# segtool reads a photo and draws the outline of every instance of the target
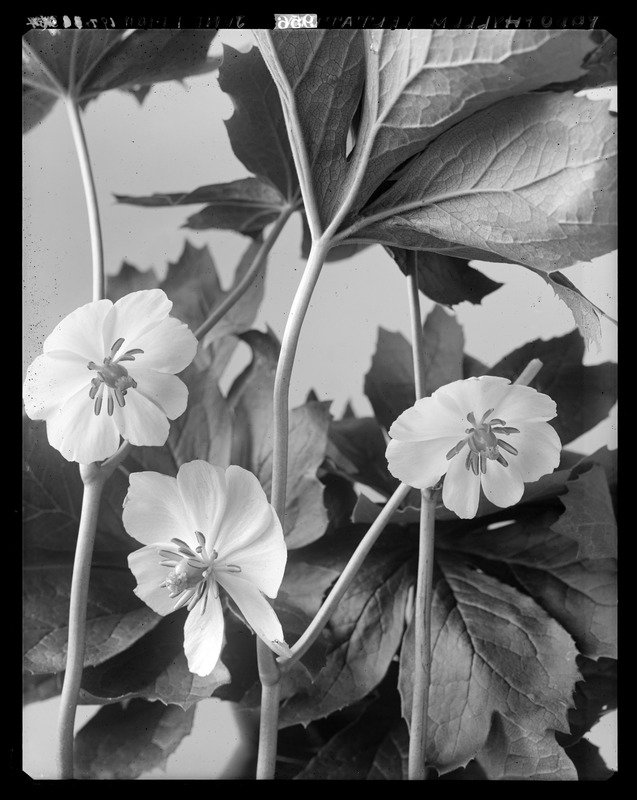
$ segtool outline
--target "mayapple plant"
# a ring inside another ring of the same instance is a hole
[[[254,47],[242,53],[225,46],[223,60],[207,56],[216,30],[32,31],[22,43],[25,133],[63,99],[82,171],[92,246],[93,295],[50,333],[25,379],[25,702],[61,694],[56,750],[59,778],[136,778],[165,761],[191,730],[198,700],[221,697],[258,722],[257,779],[604,780],[610,771],[584,735],[616,703],[616,453],[605,448],[584,456],[565,447],[606,417],[617,398],[615,364],[583,365],[584,350],[600,340],[603,314],[559,270],[615,250],[616,121],[607,104],[581,92],[614,82],[614,36],[599,30],[254,30]],[[251,177],[150,196],[115,195],[119,203],[143,207],[200,205],[184,227],[231,230],[248,238],[230,289],[223,291],[209,250],[188,245],[162,281],[125,263],[118,275],[104,275],[100,218],[82,115],[88,102],[113,89],[133,92],[140,102],[153,84],[214,70],[235,108],[226,125],[230,146]],[[374,415],[331,417],[329,404],[311,393],[304,404],[290,410],[288,395],[302,325],[325,261],[342,261],[372,245],[381,245],[405,276],[412,340],[381,330],[364,387]],[[497,261],[530,271],[549,283],[574,314],[575,330],[555,339],[536,338],[490,366],[465,353],[462,329],[443,306],[479,301],[499,287],[468,262]],[[282,337],[252,328],[263,298],[268,255],[293,215],[302,218],[305,267]],[[252,351],[252,363],[222,392],[220,382],[241,339]],[[102,707],[74,737],[73,724],[79,702]],[[423,322],[420,295],[438,303]]]

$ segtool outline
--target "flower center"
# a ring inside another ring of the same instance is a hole
[[[194,531],[198,544],[194,549],[181,539],[175,538],[170,540],[175,546],[174,550],[162,550],[158,552],[162,558],[161,565],[171,568],[170,573],[160,586],[167,589],[170,597],[178,597],[173,610],[186,606],[190,612],[203,597],[202,612],[205,612],[208,594],[207,589],[208,585],[212,586],[216,597],[218,597],[218,591],[213,566],[218,557],[217,552],[213,549],[210,555],[207,553],[205,536],[199,531]],[[241,572],[241,568],[237,564],[217,564],[217,569],[229,572]]]
[[[107,386],[107,411],[109,415],[113,415],[114,405],[113,395],[120,407],[124,407],[126,394],[128,389],[137,387],[137,383],[129,374],[126,368],[120,364],[124,361],[134,361],[136,355],[145,352],[140,349],[130,349],[117,358],[115,356],[125,340],[121,337],[113,345],[109,355],[104,358],[102,365],[98,365],[91,361],[87,365],[88,370],[95,370],[98,375],[91,380],[91,388],[89,392],[89,397],[95,400],[94,410],[96,415],[99,415],[102,407],[104,387]]]
[[[501,449],[513,455],[518,455],[518,450],[509,443],[497,437],[502,434],[507,435],[521,432],[516,428],[507,426],[503,419],[493,418],[486,422],[495,409],[489,409],[483,415],[478,424],[472,411],[466,416],[472,427],[466,429],[467,437],[458,442],[446,455],[447,461],[456,456],[467,443],[469,448],[465,463],[466,469],[472,471],[476,476],[487,471],[487,464],[490,459],[496,461],[504,467],[508,467],[508,462],[500,451]]]

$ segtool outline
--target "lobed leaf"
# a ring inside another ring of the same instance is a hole
[[[537,339],[509,353],[487,372],[491,374],[515,380],[532,358],[542,360],[542,368],[531,383],[534,389],[549,395],[557,404],[557,417],[550,422],[557,431],[564,446],[588,431],[608,416],[617,399],[617,365],[609,362],[586,367],[582,362],[585,352],[585,343],[583,337],[576,329],[563,336],[545,340]]]
[[[178,706],[133,699],[125,705],[117,703],[102,708],[78,732],[75,739],[75,765],[78,778],[96,780],[135,780],[146,772],[165,765],[167,759],[192,730],[195,708],[184,710]]]
[[[405,275],[410,276],[415,268],[417,272],[419,290],[436,303],[451,306],[464,301],[479,304],[484,297],[497,289],[501,284],[492,280],[482,273],[470,266],[467,260],[437,253],[389,247],[385,248]]]
[[[328,650],[326,664],[311,682],[297,673],[290,673],[282,689],[281,726],[306,724],[312,720],[322,718],[363,698],[379,684],[384,677],[400,645],[403,633],[409,588],[413,583],[415,551],[409,537],[392,538],[389,530],[387,539],[381,539],[371,551],[331,619],[323,637]],[[290,553],[286,574],[274,608],[297,608],[310,616],[315,614],[325,594],[342,571],[353,550],[360,540],[361,526],[341,530],[338,536],[332,536]]]
[[[308,174],[299,177],[308,187],[307,191],[315,198],[322,224],[327,226],[338,209],[339,188],[347,182],[349,170],[347,155],[348,135],[362,92],[364,77],[364,45],[362,32],[357,30],[277,30],[273,31],[257,30],[255,34],[260,50],[277,86],[293,150]]]
[[[412,347],[402,334],[389,332],[379,327],[377,346],[369,372],[365,376],[364,390],[381,425],[388,430],[398,416],[415,402],[413,362]],[[423,371],[425,395],[429,395],[441,386],[464,377],[464,337],[462,329],[453,316],[444,311],[439,305],[427,317],[423,326],[422,345],[427,357]]]
[[[139,697],[150,701],[159,700],[166,704],[176,704],[185,710],[200,700],[211,696],[216,689],[229,681],[229,673],[221,660],[210,675],[203,677],[190,673],[183,649],[183,627],[186,615],[182,610],[159,619],[159,623],[126,650],[95,666],[84,667],[80,696],[82,702],[92,704],[107,704]]]
[[[605,104],[569,94],[535,93],[505,99],[440,135],[423,153],[410,162],[394,185],[365,209],[362,216],[350,227],[348,240],[375,241],[402,248],[450,252],[457,257],[514,263],[548,272],[605,254],[616,248],[615,230],[616,156],[615,123]]]
[[[323,500],[323,486],[316,474],[325,457],[330,416],[328,409],[329,404],[312,401],[291,411],[289,419],[288,466],[288,481],[285,518],[283,524],[288,548],[300,547],[322,536],[327,528],[328,520]],[[235,414],[236,422],[231,460],[256,474],[268,495],[271,487],[273,434],[272,429],[272,396],[279,349],[279,343],[271,332],[264,334],[257,331],[249,331],[241,337],[249,344],[253,351],[253,360],[230,388],[228,399]]]
[[[465,765],[488,745],[488,737],[498,716],[520,730],[529,755],[518,766],[527,779],[545,758],[552,759],[559,750],[558,744],[551,745],[552,730],[568,731],[567,711],[572,702],[572,693],[579,676],[575,661],[576,650],[571,636],[531,598],[483,572],[457,555],[438,552],[432,607],[432,668],[429,695],[429,740],[426,761],[440,772],[444,773]],[[407,631],[401,653],[399,687],[403,703],[403,716],[410,721],[414,660],[413,620]],[[505,745],[498,743],[497,752],[502,757]]]
[[[224,60],[219,71],[219,87],[228,94],[234,106],[234,113],[225,123],[232,148],[237,157],[251,173],[276,188],[288,202],[297,202],[299,194],[299,186],[281,104],[276,86],[258,48],[254,47],[244,53],[224,44]]]
[[[353,210],[360,209],[378,187],[399,167],[446,131],[477,112],[505,98],[539,89],[549,83],[574,80],[585,74],[584,60],[596,47],[591,31],[507,30],[383,30],[368,32],[366,53],[367,77],[361,136],[353,154],[371,148],[365,168],[362,184]]]
[[[189,216],[182,227],[196,230],[219,229],[232,230],[255,238],[268,224],[277,219],[285,202],[278,190],[256,178],[246,178],[225,183],[202,186],[190,192],[174,193],[155,193],[149,196],[115,195],[116,200],[120,203],[150,208],[159,207],[169,207],[205,203],[205,207],[195,214]]]
[[[219,66],[220,58],[208,57],[209,47],[217,32],[213,29],[191,30],[30,30],[22,38],[23,107],[23,131],[27,132],[49,112],[58,98],[70,97],[82,105],[102,92],[113,89],[137,91],[139,87],[170,80],[181,80],[186,77],[211,71]]]

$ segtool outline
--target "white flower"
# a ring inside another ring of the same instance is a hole
[[[386,453],[390,472],[401,481],[413,487],[423,489],[432,487],[445,475],[442,496],[443,504],[462,518],[473,518],[477,513],[481,487],[488,500],[500,507],[509,507],[521,500],[525,482],[533,482],[558,467],[561,445],[557,432],[546,421],[556,416],[556,404],[551,398],[527,386],[511,384],[507,379],[489,376],[454,381],[442,387],[401,414],[389,429],[390,442]]]
[[[124,504],[123,521],[128,533],[146,546],[128,555],[129,565],[137,580],[136,594],[158,614],[165,615],[186,605],[189,611],[184,632],[184,648],[190,671],[203,676],[210,674],[217,664],[223,644],[224,622],[219,586],[228,593],[257,635],[280,656],[289,653],[278,618],[265,596],[276,598],[284,573],[287,551],[280,522],[255,476],[241,467],[231,466],[225,470],[203,461],[194,461],[181,466],[175,478],[152,472],[133,473],[130,477],[130,488]]]
[[[24,387],[25,411],[30,418],[46,420],[48,440],[68,460],[85,464],[106,459],[115,453],[122,437],[135,445],[163,445],[168,437],[169,420],[179,417],[186,408],[188,392],[186,386],[175,374],[185,369],[195,356],[198,342],[186,324],[168,316],[173,304],[160,288],[130,293],[114,303],[105,299],[90,303],[78,308],[61,321],[44,342],[42,355],[38,356],[28,369]]]

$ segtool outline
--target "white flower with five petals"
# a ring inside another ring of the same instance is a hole
[[[129,565],[137,581],[136,594],[158,614],[165,615],[185,606],[188,610],[184,633],[184,648],[190,671],[201,676],[210,675],[219,660],[224,638],[224,620],[220,588],[230,596],[254,632],[278,655],[289,655],[280,622],[266,597],[275,598],[284,575],[287,552],[280,522],[255,476],[239,466],[230,466],[226,470],[203,461],[192,461],[181,466],[175,478],[152,472],[133,473],[130,477],[130,488],[124,503],[123,522],[128,533],[145,546],[129,555]]]
[[[114,303],[106,299],[93,302],[78,308],[61,321],[44,342],[43,351],[28,368],[24,388],[25,411],[30,418],[46,420],[48,440],[68,460],[85,464],[106,459],[115,453],[122,437],[135,445],[164,445],[169,433],[169,419],[175,419],[186,410],[188,389],[175,374],[186,368],[196,354],[197,340],[186,324],[168,316],[173,304],[160,288],[130,293]]]
[[[431,488],[444,476],[442,499],[445,506],[462,518],[473,518],[477,513],[481,489],[489,501],[502,508],[512,506],[522,498],[525,482],[532,482],[553,471],[559,465],[561,445],[558,435],[548,421],[557,415],[553,399],[528,386],[512,384],[506,379],[490,375],[452,382],[440,388],[402,413],[389,429],[390,440],[386,454],[390,472],[401,481],[416,488]]]

